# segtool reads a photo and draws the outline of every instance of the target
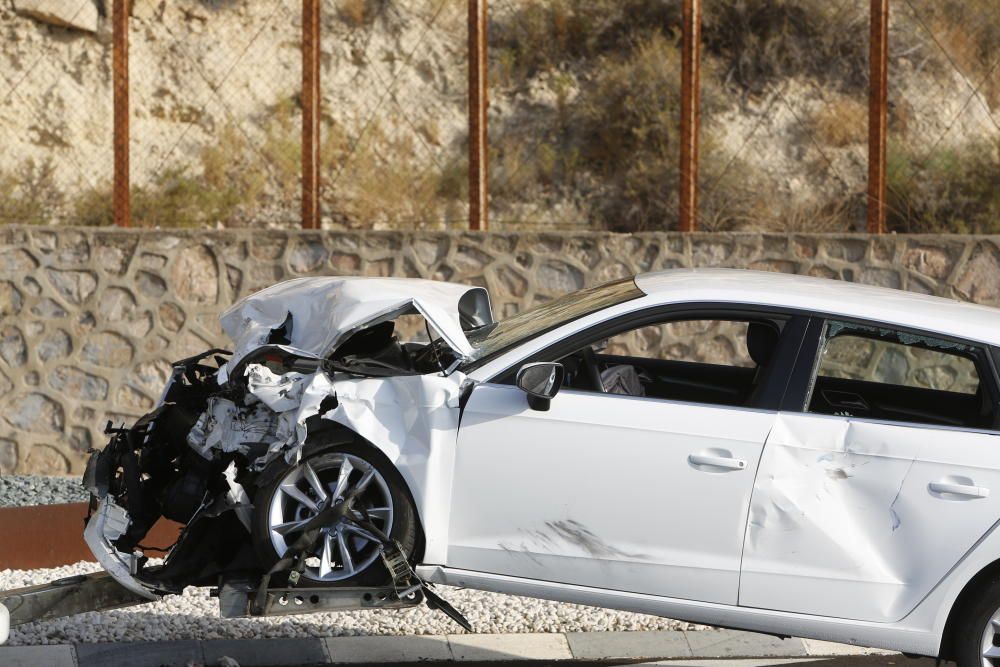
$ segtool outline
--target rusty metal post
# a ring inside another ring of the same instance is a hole
[[[488,99],[487,70],[487,0],[468,0],[468,81],[469,171],[469,186],[470,210],[469,229],[474,230],[486,230],[488,226],[488,123],[487,115]]]
[[[129,227],[131,223],[130,202],[130,115],[129,92],[129,0],[113,0],[112,14],[113,50],[113,141],[114,163],[113,188],[113,218],[116,225],[122,227]]]
[[[321,111],[320,74],[320,0],[303,0],[302,11],[302,104],[303,108],[302,129],[302,227],[308,229],[318,229],[320,225],[320,115]]]
[[[700,108],[700,52],[702,11],[701,0],[683,0],[682,13],[682,69],[681,94],[680,163],[679,212],[679,230],[683,232],[695,232],[698,209],[698,175]]]
[[[867,228],[869,233],[884,233],[886,229],[886,178],[888,90],[888,34],[889,0],[871,0],[870,9],[870,78],[869,101],[869,164],[868,183]]]

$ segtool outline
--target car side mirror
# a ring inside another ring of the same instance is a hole
[[[523,365],[518,371],[516,377],[516,385],[527,394],[528,404],[531,409],[541,411],[549,410],[551,399],[557,394],[563,383],[565,371],[562,364],[550,362],[540,362]]]

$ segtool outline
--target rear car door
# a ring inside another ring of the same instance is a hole
[[[816,318],[813,322],[815,355],[799,355],[807,366],[798,368],[784,406],[768,439],[753,490],[743,558],[739,605],[875,622],[895,622],[906,616],[1000,519],[1000,436],[996,433],[998,396],[995,367],[987,347],[887,325]]]
[[[735,324],[695,315],[665,326],[605,325],[516,364],[512,370],[529,361],[559,361],[567,367],[567,383],[545,411],[529,410],[524,393],[510,382],[508,372],[476,387],[465,405],[457,445],[447,565],[454,568],[570,584],[729,604],[736,604],[743,535],[753,479],[764,441],[772,426],[781,390],[801,339],[804,323],[780,316],[781,331],[770,313],[758,321],[761,360],[766,354],[769,373],[746,358],[748,322],[736,323],[737,335],[723,335],[718,326]],[[631,365],[645,391],[612,393],[596,387],[583,364],[596,362],[605,381]],[[694,365],[714,366],[713,377],[691,385]]]

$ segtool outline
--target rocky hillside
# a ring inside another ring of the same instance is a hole
[[[679,68],[679,0],[516,0],[493,4],[490,27],[492,213],[495,227],[607,228],[621,231],[670,228],[675,218]],[[134,0],[131,28],[133,205],[138,223],[153,226],[292,225],[298,217],[300,22],[298,4],[270,0]],[[853,229],[864,219],[866,166],[867,3],[859,0],[831,4],[822,0],[736,0],[706,4],[703,87],[702,227],[713,229]],[[323,3],[324,225],[350,227],[461,227],[465,220],[465,0],[339,0]],[[890,100],[892,225],[901,230],[995,231],[1000,209],[1000,22],[991,0],[916,0],[893,8]],[[106,0],[0,0],[0,221],[106,223],[110,220],[111,138],[111,52]]]

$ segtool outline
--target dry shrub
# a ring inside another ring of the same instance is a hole
[[[338,6],[338,15],[347,23],[354,26],[360,26],[364,24],[367,15],[366,8],[366,0],[341,0]]]
[[[1000,139],[973,142],[960,146],[939,148],[929,156],[919,156],[908,148],[890,143],[887,169],[888,227],[894,231],[913,233],[925,232],[974,233],[994,234],[1000,231]]]
[[[464,202],[468,189],[462,184],[467,174],[464,162],[457,161],[440,169],[433,162],[429,162],[417,148],[418,140],[410,134],[392,134],[377,122],[373,122],[361,136],[354,135],[335,122],[328,122],[324,128],[321,166],[324,185],[323,194],[323,212],[336,224],[354,228],[439,228],[468,223]]]
[[[44,224],[60,216],[64,198],[63,194],[54,183],[55,167],[50,159],[40,164],[29,158],[9,172],[0,171],[0,223],[19,224]]]
[[[1000,59],[1000,14],[996,0],[937,0],[930,2],[923,1],[914,4],[914,9],[923,24],[927,26],[943,50],[929,47],[928,51],[937,61],[939,69],[955,67],[976,85],[981,84],[980,91],[994,110],[1000,103],[1000,76],[994,68]]]
[[[675,134],[679,117],[680,56],[675,42],[655,32],[624,52],[599,56],[592,61],[576,95],[558,93],[558,79],[551,84],[557,89],[557,104],[550,109],[533,108],[507,121],[494,135],[492,168],[495,201],[540,199],[553,190],[584,193],[596,224],[615,231],[635,231],[665,228],[676,216],[678,146]],[[716,103],[710,87],[704,93],[706,109],[712,109]]]
[[[293,103],[287,101],[277,104],[263,123],[264,133],[263,140],[252,139],[233,124],[226,125],[217,132],[216,141],[204,147],[199,154],[197,167],[169,165],[149,183],[131,187],[131,211],[133,224],[142,227],[198,227],[222,225],[236,227],[263,220],[270,222],[287,222],[298,194],[300,154],[299,132]],[[106,183],[82,192],[72,203],[71,220],[76,224],[103,226],[113,222],[111,185]],[[292,215],[298,216],[297,208]]]
[[[811,120],[812,131],[817,140],[824,144],[836,147],[843,147],[863,142],[867,136],[868,116],[868,107],[862,100],[850,97],[838,97],[819,109],[813,116]]]
[[[728,0],[707,3],[704,12],[703,35],[708,52],[723,60],[726,78],[749,92],[760,93],[769,85],[783,78],[802,76],[812,77],[832,87],[850,91],[861,90],[867,86],[867,69],[868,48],[867,39],[868,9],[859,3],[835,3],[828,0]]]
[[[679,28],[679,3],[666,0],[591,0],[585,3],[574,0],[528,0],[495,19],[490,26],[490,47],[493,81],[505,85],[517,85],[544,71],[573,62],[589,60],[605,54],[617,54],[654,33],[670,33]]]

